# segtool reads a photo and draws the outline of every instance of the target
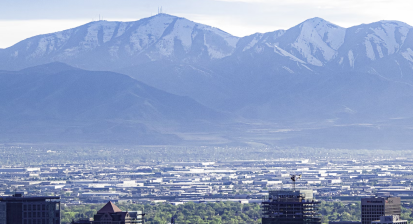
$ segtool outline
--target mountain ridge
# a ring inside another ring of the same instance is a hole
[[[31,65],[38,65],[53,61],[60,61],[83,71],[71,71],[70,76],[81,78],[84,69],[102,73],[113,72],[128,75],[129,80],[137,80],[145,84],[174,95],[183,101],[192,99],[202,105],[196,109],[177,103],[187,110],[187,115],[210,109],[211,115],[222,112],[233,119],[223,126],[213,119],[202,119],[202,124],[185,124],[185,115],[177,120],[168,116],[150,117],[150,115],[165,114],[157,110],[153,113],[145,113],[148,117],[148,129],[157,131],[161,122],[171,122],[186,130],[198,131],[201,127],[226,136],[229,141],[239,141],[237,134],[246,136],[251,130],[271,130],[266,135],[282,140],[262,140],[263,145],[269,142],[291,142],[295,139],[323,139],[323,135],[336,141],[340,136],[331,136],[328,130],[334,130],[335,134],[352,132],[349,136],[366,133],[368,129],[373,130],[369,141],[400,131],[409,134],[413,111],[413,28],[402,22],[384,21],[343,28],[320,18],[312,18],[286,30],[281,30],[238,38],[221,30],[176,17],[163,14],[133,22],[123,23],[100,22],[82,26],[57,34],[26,40],[10,48],[0,51],[0,69],[21,68]],[[121,121],[128,125],[128,116],[135,116],[139,109],[121,112]],[[42,67],[41,73],[62,69],[64,74],[67,67],[55,68],[50,64]],[[290,130],[301,130],[281,134],[276,131],[281,126]],[[103,115],[98,117],[105,127],[110,126]],[[106,82],[108,88],[116,88],[117,82]],[[105,95],[112,105],[117,105],[117,100]],[[31,67],[30,72],[36,76],[36,67]],[[223,132],[221,128],[226,125],[233,126]],[[179,111],[174,107],[175,115],[179,117]],[[113,107],[104,110],[113,113]],[[143,125],[137,130],[147,130]],[[58,107],[51,107],[51,112]],[[92,111],[88,116],[98,112]],[[134,99],[129,93],[124,93]]]
[[[200,65],[209,63],[252,48],[257,44],[264,43],[278,48],[311,66],[325,67],[331,70],[340,69],[356,69],[359,64],[370,63],[387,56],[400,53],[405,60],[411,60],[413,53],[412,48],[398,49],[404,46],[404,42],[410,32],[411,26],[402,22],[384,20],[368,24],[363,24],[347,28],[343,28],[318,17],[309,19],[287,30],[278,30],[262,34],[258,33],[248,36],[239,38],[219,29],[190,21],[184,18],[163,14],[130,22],[118,22],[100,21],[92,22],[70,29],[49,34],[40,35],[21,41],[15,45],[0,51],[0,69],[7,70],[16,70],[55,61],[59,61],[84,69],[121,71],[125,68],[155,61],[171,60],[177,63]],[[361,52],[360,46],[366,49]],[[202,42],[197,36],[204,38]]]
[[[92,22],[70,29],[55,33],[40,35],[21,41],[9,48],[3,50],[12,52],[5,55],[10,59],[2,62],[0,66],[6,70],[14,70],[55,61],[60,61],[89,70],[88,64],[83,62],[83,58],[105,56],[110,59],[93,62],[98,66],[104,66],[106,62],[114,66],[113,61],[120,63],[124,60],[133,64],[130,60],[139,61],[149,61],[164,58],[181,58],[183,53],[191,55],[184,60],[207,60],[211,58],[219,58],[231,53],[238,38],[230,35],[222,30],[187,20],[183,18],[162,14],[132,22],[116,22],[102,21]],[[19,60],[27,60],[31,66],[21,66]],[[198,45],[191,49],[193,42]],[[223,45],[217,48],[215,44]],[[50,57],[50,59],[45,59],[41,57]]]

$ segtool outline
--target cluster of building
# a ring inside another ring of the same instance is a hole
[[[0,198],[0,224],[60,224],[60,197],[35,197],[25,196],[21,193],[15,193],[13,196]],[[123,211],[111,202],[109,202],[99,210],[93,218],[83,219],[75,221],[73,219],[72,223],[77,224],[144,224],[144,213],[141,211]]]
[[[268,197],[262,203],[263,212],[262,223],[265,224],[321,224],[321,216],[318,209],[320,204],[319,200],[314,199],[312,190],[278,190],[274,191],[270,191]],[[400,197],[370,197],[361,199],[361,222],[350,222],[346,221],[340,222],[329,222],[332,224],[391,224],[395,223],[402,224],[408,224],[408,220],[400,220],[401,210],[401,201]]]
[[[365,198],[387,198],[391,195],[396,197],[390,198],[397,206],[396,212],[386,212],[390,207],[386,205],[390,199],[377,203],[374,208],[362,207],[362,211],[375,211],[374,215],[361,218],[363,224],[380,221],[380,216],[390,215],[393,223],[399,223],[400,205],[411,206],[407,200],[413,199],[413,189],[411,188],[412,162],[405,159],[391,159],[384,158],[368,160],[328,159],[315,161],[298,159],[282,159],[271,161],[186,162],[155,162],[136,165],[127,164],[111,165],[97,164],[93,165],[77,164],[49,164],[21,167],[4,165],[0,167],[0,194],[4,201],[26,201],[30,198],[39,198],[36,206],[27,204],[27,208],[22,206],[23,218],[21,224],[40,224],[44,223],[55,224],[57,219],[53,219],[52,209],[61,204],[68,205],[114,202],[149,203],[164,202],[179,204],[191,201],[196,202],[236,201],[243,203],[263,203],[263,223],[281,223],[272,221],[283,216],[301,217],[309,223],[319,223],[317,213],[318,200],[347,201],[362,201],[362,206],[366,205]],[[112,208],[104,209],[94,217],[94,222],[101,217],[107,217],[102,212],[108,210],[110,214],[119,213],[116,217],[130,217],[132,223],[137,223],[144,213],[134,212],[123,213],[112,204],[106,205]],[[303,177],[296,182],[297,189],[313,189],[310,191],[296,190],[291,193],[281,189],[293,189],[291,174],[298,174]],[[0,223],[11,223],[5,221],[4,204],[0,203]],[[285,210],[292,205],[293,211],[290,215],[274,208],[276,202],[276,208]],[[24,197],[16,197],[16,192],[23,192]],[[86,223],[93,223],[89,220],[82,220]],[[388,216],[382,220],[389,220]],[[401,196],[405,201],[399,200]],[[384,209],[381,213],[376,211]]]
[[[106,205],[101,208],[94,216],[93,218],[89,218],[77,220],[78,221],[72,220],[72,224],[144,224],[144,216],[145,214],[141,211],[123,211],[116,206],[116,205],[109,201]]]
[[[270,191],[268,195],[262,200],[262,224],[321,224],[321,216],[318,209],[321,201],[314,199],[312,190],[297,190],[280,190]],[[25,196],[20,193],[15,193],[13,196],[0,198],[0,224],[60,224],[60,197],[35,197]],[[329,222],[332,224],[390,224],[396,223],[401,224],[408,224],[408,220],[400,220],[401,210],[401,201],[400,197],[369,197],[361,199],[361,222]],[[144,214],[142,211],[123,211],[110,201],[91,218],[77,220],[73,220],[71,224],[144,224]],[[175,223],[172,217],[171,223]]]
[[[137,166],[129,165],[117,165],[51,164],[38,166],[18,167],[4,166],[0,167],[0,195],[12,195],[16,190],[30,196],[57,195],[61,196],[61,202],[65,204],[94,203],[104,203],[110,200],[114,202],[123,201],[139,202],[143,203],[162,202],[179,203],[189,201],[201,202],[205,201],[236,200],[245,203],[258,203],[267,194],[269,189],[278,189],[291,188],[290,174],[301,174],[303,178],[297,181],[297,187],[313,189],[316,197],[320,199],[330,200],[354,201],[366,196],[387,196],[391,195],[400,196],[407,199],[413,199],[413,190],[411,186],[412,165],[410,161],[396,160],[377,160],[367,161],[345,160],[327,161],[287,160],[275,161],[247,161],[191,163],[148,163]]]

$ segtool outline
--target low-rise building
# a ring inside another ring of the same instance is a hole
[[[399,215],[392,215],[388,216],[382,216],[381,215],[380,220],[373,221],[370,223],[375,224],[408,224],[408,221],[406,220],[402,220]]]

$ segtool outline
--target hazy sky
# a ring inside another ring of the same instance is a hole
[[[335,24],[345,27],[382,20],[398,20],[413,25],[413,18],[412,14],[413,0],[34,0],[0,0],[0,48],[6,48],[24,39],[35,35],[53,32],[75,27],[99,18],[99,14],[106,20],[128,21],[137,20],[156,14],[158,7],[162,6],[165,13],[186,18],[193,21],[217,27],[236,36],[243,36],[258,32],[265,32],[280,29],[287,29],[307,19],[315,17],[321,17]]]

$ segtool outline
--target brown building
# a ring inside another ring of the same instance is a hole
[[[368,198],[361,198],[361,224],[370,224],[373,222],[371,221],[380,220],[381,215],[382,216],[401,215],[401,201],[400,197],[372,197]]]
[[[88,220],[82,219],[84,220],[73,221],[72,224],[143,224],[144,222],[144,216],[145,214],[141,211],[121,211],[116,205],[109,201],[106,205],[99,210],[94,216],[93,221],[92,220]]]

